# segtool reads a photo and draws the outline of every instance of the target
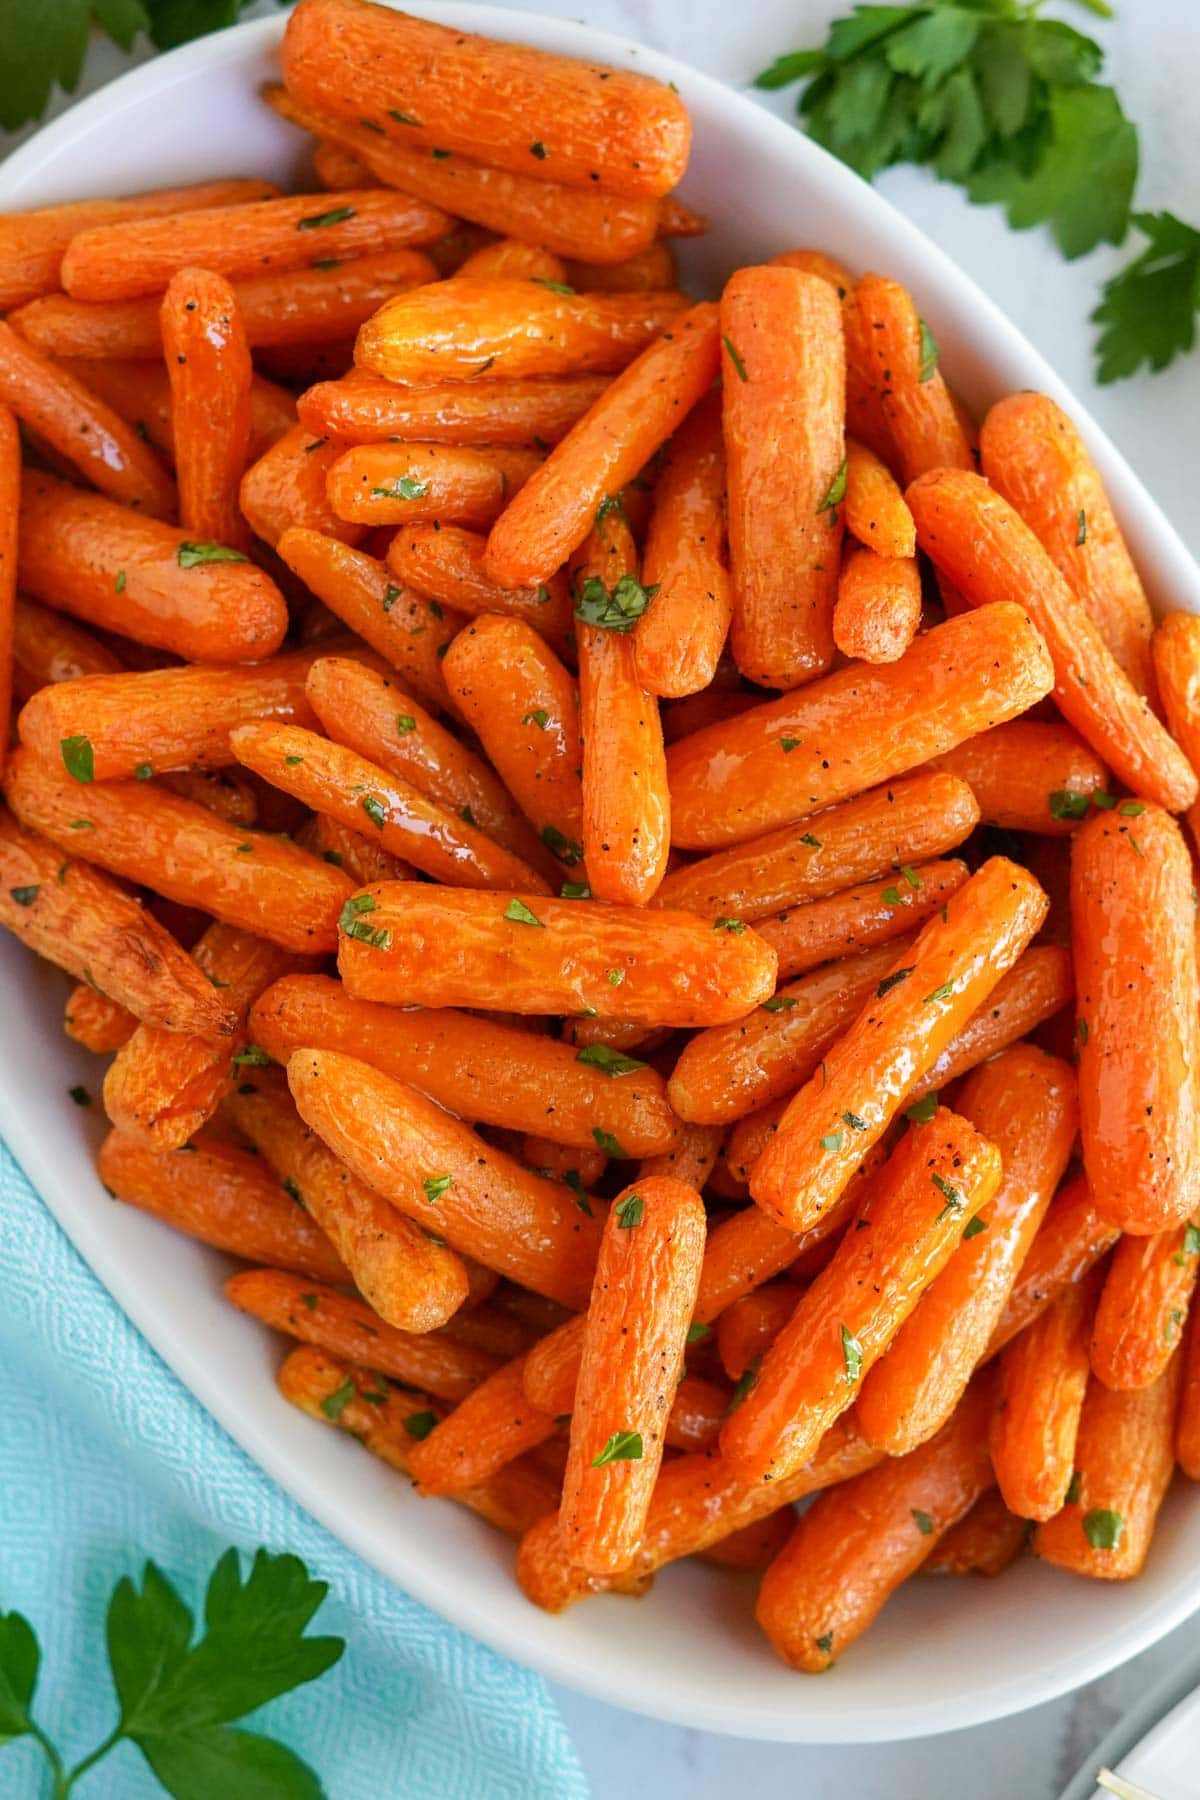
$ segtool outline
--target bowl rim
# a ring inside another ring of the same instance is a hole
[[[736,1736],[781,1742],[842,1744],[897,1741],[989,1723],[1059,1696],[1105,1673],[1158,1640],[1200,1608],[1200,1571],[1132,1625],[1066,1656],[1050,1675],[1017,1679],[966,1695],[942,1692],[916,1708],[876,1706],[863,1716],[826,1715],[811,1701],[782,1719],[776,1707],[727,1703],[711,1685],[689,1697],[667,1670],[656,1690],[631,1692],[617,1668],[593,1667],[572,1643],[521,1625],[522,1612],[499,1616],[470,1601],[466,1585],[448,1587],[416,1548],[400,1579],[390,1558],[323,1482],[277,1444],[253,1406],[209,1378],[201,1346],[180,1329],[173,1295],[158,1292],[123,1261],[98,1224],[77,1212],[55,1171],[53,1149],[26,1115],[0,1074],[0,1131],[68,1237],[156,1351],[247,1454],[338,1539],[432,1611],[490,1647],[583,1694],[663,1721]],[[462,29],[526,41],[555,51],[639,68],[738,117],[738,128],[776,167],[790,163],[801,180],[808,165],[869,229],[904,230],[908,250],[888,248],[889,264],[903,280],[919,261],[921,285],[973,310],[974,323],[960,344],[983,343],[989,363],[1012,371],[1011,385],[1035,385],[1069,410],[1095,459],[1151,592],[1200,613],[1200,571],[1164,514],[1085,407],[971,277],[882,196],[812,141],[743,93],[665,53],[584,24],[470,0],[412,0],[408,9]],[[73,105],[0,163],[0,205],[18,205],[44,169],[61,162],[102,121],[113,125],[124,108],[226,66],[243,65],[279,44],[287,19],[281,16],[238,24],[151,59]]]

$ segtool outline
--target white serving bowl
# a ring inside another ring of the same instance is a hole
[[[511,1546],[454,1504],[424,1501],[347,1439],[315,1425],[281,1400],[272,1381],[281,1343],[219,1297],[228,1261],[106,1197],[92,1166],[99,1121],[67,1103],[71,1083],[97,1084],[96,1064],[61,1034],[62,979],[3,936],[4,1006],[0,1024],[0,1129],[73,1242],[147,1338],[240,1444],[338,1537],[422,1602],[498,1650],[598,1699],[689,1726],[774,1740],[845,1743],[919,1736],[988,1721],[1046,1700],[1101,1674],[1156,1640],[1200,1606],[1200,1498],[1181,1481],[1165,1506],[1146,1574],[1129,1585],[1084,1582],[1029,1560],[997,1580],[914,1580],[834,1672],[817,1681],[783,1669],[752,1622],[753,1583],[697,1563],[666,1569],[646,1600],[593,1599],[554,1619],[529,1606],[513,1582]],[[1044,362],[974,284],[869,187],[801,135],[738,94],[666,57],[576,24],[481,5],[414,6],[452,25],[645,71],[676,83],[692,113],[696,141],[684,195],[712,217],[709,237],[684,246],[691,285],[716,290],[729,268],[796,245],[819,245],[855,269],[880,268],[910,285],[942,346],[944,365],[969,403],[979,408],[1008,391],[1038,387],[1066,405],[1084,431],[1156,604],[1200,611],[1200,573],[1153,500]],[[0,207],[22,207],[234,174],[290,179],[302,139],[256,100],[258,84],[272,74],[284,20],[271,18],[203,39],[134,71],[72,109],[0,166]]]

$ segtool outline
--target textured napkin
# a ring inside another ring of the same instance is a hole
[[[330,1674],[265,1709],[256,1724],[303,1756],[321,1776],[331,1800],[587,1800],[587,1784],[543,1682],[436,1618],[346,1550],[251,1462],[165,1366],[77,1254],[4,1146],[0,1146],[0,1612],[16,1608],[35,1626],[44,1656],[33,1713],[72,1765],[104,1737],[116,1717],[104,1648],[104,1614],[113,1585],[152,1557],[198,1612],[208,1572],[227,1545],[295,1551],[331,1589],[312,1629],[345,1637],[347,1652]],[[135,1749],[123,1744],[79,1789],[80,1800],[136,1800],[161,1793]],[[31,1742],[0,1749],[0,1793],[14,1800],[33,1800],[49,1790],[43,1762]]]

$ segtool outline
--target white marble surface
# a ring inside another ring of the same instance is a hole
[[[739,1800],[743,1794],[769,1793],[796,1800],[1053,1800],[1061,1785],[1126,1706],[1200,1641],[1199,1619],[1142,1656],[1078,1694],[989,1727],[895,1746],[816,1749],[749,1743],[658,1724],[555,1689],[596,1796],[654,1796],[654,1800]],[[970,208],[957,191],[907,168],[884,176],[882,189],[912,220],[946,247],[990,292],[1079,393],[1124,450],[1193,549],[1200,553],[1200,508],[1196,503],[1195,425],[1200,418],[1200,350],[1165,374],[1097,389],[1091,379],[1089,314],[1098,283],[1130,253],[1104,249],[1066,266],[1042,232],[1012,235],[995,209]],[[1194,0],[1118,0],[1123,17],[1107,25],[1068,3],[1051,9],[1104,41],[1126,109],[1141,127],[1144,172],[1136,204],[1147,211],[1167,207],[1190,220],[1200,219],[1200,173],[1195,108],[1200,86],[1200,34]],[[820,42],[826,21],[849,8],[842,0],[594,0],[587,21],[665,49],[735,84],[743,84],[782,50]],[[84,90],[100,85],[131,60],[99,43],[88,61]],[[562,0],[523,0],[528,10],[559,15],[574,10]],[[764,103],[788,117],[793,95],[764,96]],[[1200,1800],[1200,1774],[1194,1789],[1162,1800]],[[259,0],[250,14],[273,11],[268,0]]]

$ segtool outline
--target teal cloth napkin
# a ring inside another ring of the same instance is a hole
[[[104,1737],[115,1717],[104,1646],[104,1613],[117,1579],[153,1557],[197,1611],[208,1572],[228,1544],[295,1551],[331,1589],[313,1629],[346,1638],[342,1662],[322,1679],[264,1709],[260,1727],[287,1743],[319,1772],[331,1800],[587,1800],[587,1784],[542,1679],[507,1661],[429,1613],[345,1549],[257,1468],[164,1365],[77,1254],[5,1147],[0,1146],[0,1612],[15,1608],[32,1621],[44,1652],[34,1714],[72,1764]],[[138,1800],[161,1793],[135,1749],[124,1744],[78,1788],[80,1800]],[[0,1751],[0,1792],[9,1800],[40,1800],[50,1787],[34,1745],[22,1741]]]

